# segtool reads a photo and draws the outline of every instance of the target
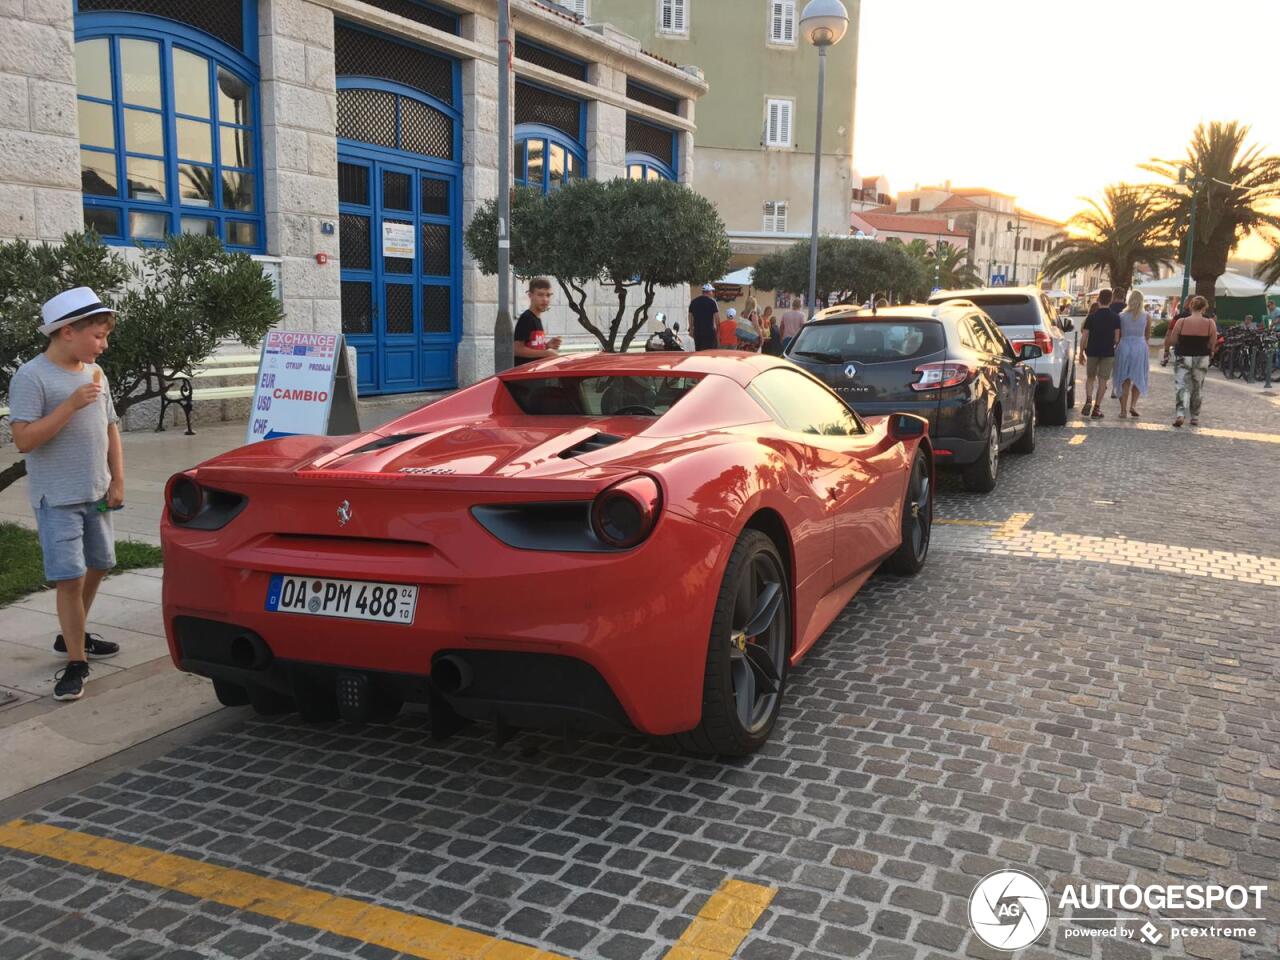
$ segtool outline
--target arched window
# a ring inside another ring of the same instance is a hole
[[[168,233],[196,233],[218,237],[228,246],[257,252],[265,248],[258,115],[257,69],[246,57],[207,34],[166,20],[133,14],[100,14],[77,17],[76,70],[85,222],[110,242],[161,241]]]
[[[585,109],[580,101],[525,83],[516,83],[514,111],[516,123],[514,133],[513,178],[517,184],[532,187],[545,193],[557,189],[565,183],[586,176],[587,156],[583,141],[585,134]]]
[[[634,180],[677,180],[678,158],[677,138],[674,131],[628,116],[626,128],[626,161],[627,178]]]

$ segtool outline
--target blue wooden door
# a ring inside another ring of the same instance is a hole
[[[342,327],[357,354],[357,386],[361,395],[455,388],[456,351],[460,326],[460,209],[457,172],[435,162],[416,162],[413,154],[343,144],[339,152]]]

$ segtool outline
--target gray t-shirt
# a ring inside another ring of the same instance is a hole
[[[100,381],[102,389],[98,402],[79,409],[53,437],[26,455],[29,493],[33,508],[38,508],[42,497],[51,506],[97,501],[106,494],[111,479],[107,460],[108,425],[119,420],[111,401],[108,380],[104,373]],[[10,384],[10,417],[13,422],[33,422],[50,414],[78,388],[93,381],[94,365],[85,363],[80,371],[71,371],[58,366],[43,353],[21,366],[15,373]]]

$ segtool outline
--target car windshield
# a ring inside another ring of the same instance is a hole
[[[918,319],[895,319],[891,320],[858,320],[829,324],[819,323],[803,327],[788,353],[798,359],[829,363],[902,361],[936,353],[945,349],[945,338],[942,326],[937,321]]]
[[[971,295],[964,298],[972,301],[1000,326],[1039,326],[1040,321],[1039,313],[1033,300],[1025,295],[997,295],[975,296]]]
[[[639,375],[614,375],[610,376],[556,377],[506,380],[505,385],[523,412],[530,415],[609,416],[614,415],[662,416],[699,382],[701,378]]]

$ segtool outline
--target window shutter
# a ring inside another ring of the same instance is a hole
[[[584,17],[586,16],[586,8],[587,0],[566,0],[566,5],[577,14]]]
[[[795,23],[795,5],[794,0],[786,0],[784,5],[783,28],[783,42],[789,43],[793,43],[795,39],[794,29]]]
[[[786,201],[775,204],[775,220],[777,232],[786,232],[787,228],[787,221],[788,205]]]
[[[784,4],[783,0],[771,0],[770,33],[770,40],[774,42],[782,42],[784,34]]]
[[[685,25],[686,15],[686,0],[672,0],[673,13],[672,22],[672,28],[675,33],[684,33],[686,29]]]
[[[660,28],[664,31],[670,31],[674,28],[672,24],[673,18],[673,10],[674,0],[662,0],[661,5],[661,24]]]
[[[778,103],[779,111],[778,137],[777,142],[780,145],[790,145],[792,141],[791,134],[791,116],[792,104],[788,101],[781,101]]]

